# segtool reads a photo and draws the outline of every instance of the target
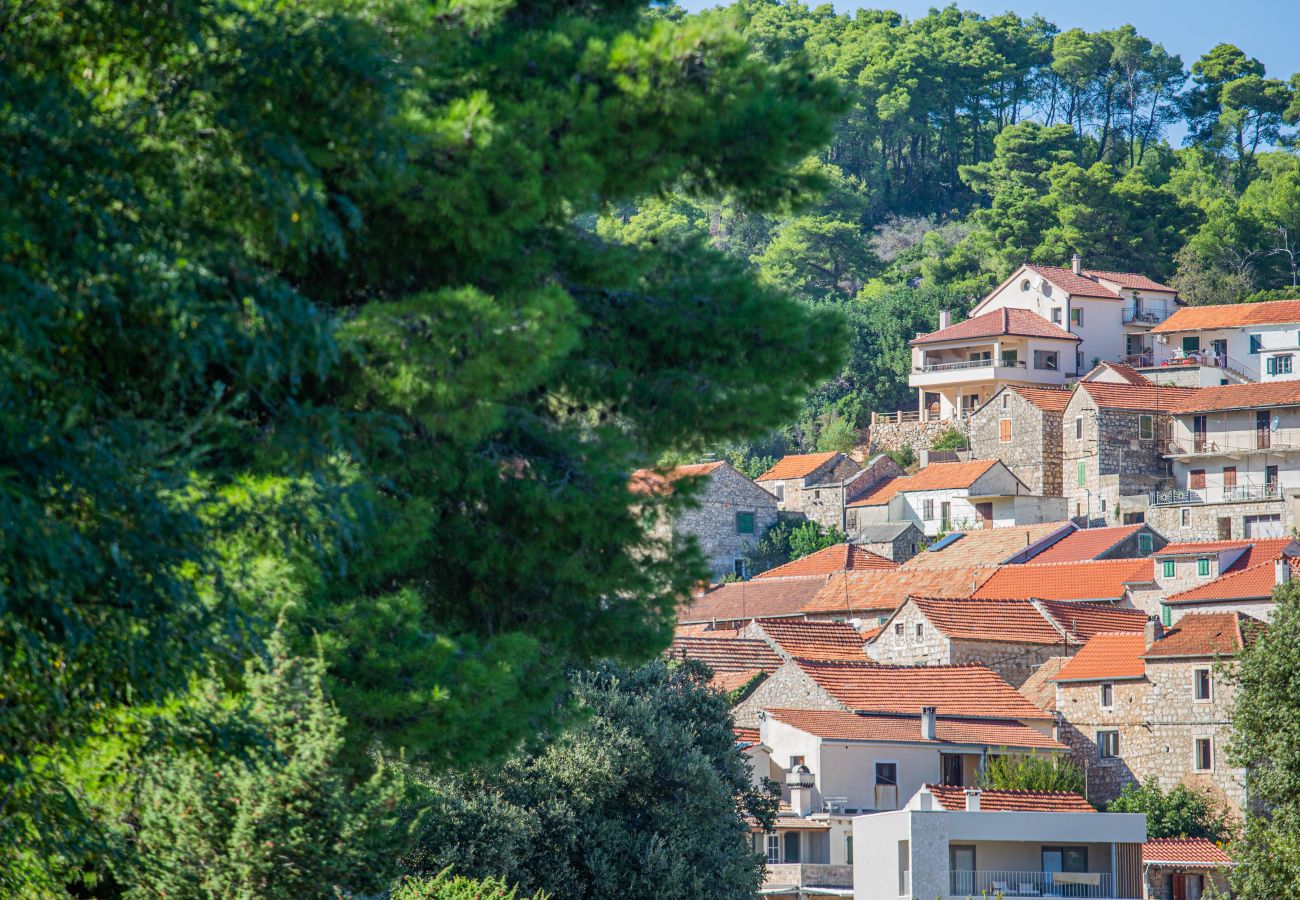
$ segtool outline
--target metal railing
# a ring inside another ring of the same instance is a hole
[[[1192,489],[1176,489],[1149,492],[1148,497],[1151,506],[1189,505],[1204,504],[1277,500],[1282,496],[1280,483],[1267,483],[1265,484],[1241,484]]]
[[[992,896],[1000,894],[1005,897],[1047,897],[1114,898],[1112,874],[1108,873],[1056,873],[1037,871],[979,870],[956,870],[951,872],[951,894],[965,897]]]
[[[1157,324],[1162,321],[1166,316],[1163,310],[1158,312],[1139,307],[1125,306],[1123,313],[1123,322],[1127,324],[1135,322],[1144,323]]]
[[[1191,441],[1170,441],[1167,448],[1168,455],[1185,455],[1198,454],[1215,455],[1250,452],[1263,450],[1276,451],[1300,450],[1300,432],[1288,429],[1277,432],[1261,430],[1240,431],[1235,435],[1194,435]]]
[[[995,359],[968,360],[948,363],[928,364],[913,367],[913,373],[927,373],[966,370],[980,368],[1026,368],[1026,363],[1022,360],[996,360]]]
[[[1209,350],[1184,352],[1180,350],[1174,350],[1161,355],[1159,358],[1151,354],[1142,354],[1153,358],[1144,365],[1168,367],[1181,365],[1202,366],[1227,370],[1253,381],[1259,380],[1259,370],[1256,364],[1231,357],[1224,353],[1217,353]]]

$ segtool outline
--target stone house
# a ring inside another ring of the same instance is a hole
[[[856,545],[874,554],[901,564],[906,562],[918,554],[925,543],[925,534],[913,523],[907,522],[859,526],[847,532],[851,541]]]
[[[1171,405],[1195,393],[1195,389],[1167,387],[1151,384],[1139,385],[1098,380],[1079,381],[1063,414],[1063,434],[1061,448],[1062,483],[1070,517],[1091,525],[1125,524],[1121,498],[1133,494],[1147,495],[1169,483],[1170,471],[1164,455],[1170,437]]]
[[[913,596],[903,603],[868,643],[866,653],[877,662],[898,665],[958,665],[978,662],[1018,689],[1049,658],[1071,654],[1099,632],[1141,632],[1147,618],[1138,610],[1120,609],[1110,605],[997,599],[944,599]]]
[[[1154,589],[1153,559],[1111,559],[1080,562],[1036,563],[1003,566],[987,578],[970,596],[982,599],[1029,599],[1080,602],[1109,603],[1132,608],[1138,605],[1132,601],[1136,593]]]
[[[1300,395],[1300,381],[1278,381],[1261,384],[1242,384],[1204,388],[1177,401],[1172,408],[1173,426],[1166,452],[1172,463],[1173,487],[1152,494],[1146,520],[1173,540],[1221,540],[1258,537],[1277,537],[1290,533],[1296,525],[1295,508],[1300,489]]]
[[[844,528],[843,510],[845,505],[846,483],[862,473],[863,467],[847,454],[835,452],[785,456],[756,479],[756,483],[774,495],[779,509],[783,512],[800,514],[826,527]],[[868,464],[877,480],[903,472],[889,457],[879,457]]]
[[[975,459],[999,459],[1033,492],[1047,496],[1062,496],[1061,464],[1062,414],[1071,397],[1071,389],[1064,386],[1047,387],[1020,385],[1008,385],[1000,389],[971,415],[969,423],[970,447]]]
[[[1165,626],[1173,624],[1183,613],[1199,611],[1240,611],[1261,619],[1270,618],[1272,609],[1271,593],[1274,587],[1290,579],[1293,568],[1300,563],[1300,545],[1290,537],[1250,540],[1211,542],[1182,542],[1167,545],[1154,554],[1154,584],[1151,590],[1137,593],[1132,598],[1135,605],[1152,615],[1158,615]]]
[[[1221,896],[1230,895],[1230,875],[1234,862],[1224,849],[1206,838],[1162,838],[1148,840],[1142,849],[1142,861],[1145,874],[1145,896],[1151,900],[1196,900],[1204,895],[1211,884]]]
[[[832,575],[803,603],[802,614],[809,619],[846,621],[868,630],[884,623],[897,607],[910,596],[966,597],[979,588],[995,571],[994,566],[977,566],[942,568],[903,567],[897,569]]]
[[[1239,814],[1245,802],[1244,772],[1228,764],[1225,751],[1231,735],[1232,684],[1218,664],[1239,652],[1263,623],[1239,613],[1197,613],[1184,616],[1168,631],[1152,619],[1144,634],[1103,634],[1094,636],[1056,675],[1058,713],[1063,719],[1059,738],[1071,746],[1073,760],[1086,770],[1089,799],[1102,804],[1117,796],[1125,784],[1155,779],[1166,792],[1180,783],[1209,793]]]
[[[648,469],[638,470],[631,478],[630,491],[643,496],[666,496],[679,489],[685,479],[691,482],[690,501],[675,508],[672,514],[658,515],[653,530],[656,536],[678,542],[694,540],[706,558],[714,580],[719,581],[727,575],[744,575],[743,560],[746,549],[755,543],[777,519],[777,502],[775,497],[723,460],[680,467],[664,472]]]
[[[844,622],[812,621],[781,618],[755,620],[739,632],[739,638],[762,641],[783,661],[787,662],[797,658],[819,660],[833,659],[859,661],[867,660],[863,646],[864,642],[857,629]]]
[[[1083,529],[1078,529],[1065,537],[1033,554],[1026,560],[1037,564],[1060,562],[1079,562],[1093,560],[1125,559],[1146,557],[1168,544],[1163,536],[1144,523],[1126,525]]]

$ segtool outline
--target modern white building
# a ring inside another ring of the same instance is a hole
[[[1146,838],[1146,815],[1096,812],[1080,795],[1054,792],[992,791],[925,785],[901,810],[853,818],[854,897],[863,900],[890,898],[944,898],[962,900],[973,897],[1072,897],[1093,900],[1124,900],[1143,896],[1142,846]]]
[[[1271,302],[1215,305],[1183,308],[1152,329],[1153,353],[1143,362],[1165,369],[1200,366],[1208,375],[1187,384],[1191,386],[1216,385],[1244,381],[1261,382],[1300,379],[1300,299]]]

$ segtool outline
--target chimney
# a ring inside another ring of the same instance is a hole
[[[939,313],[939,329],[941,330],[950,326],[951,322],[951,314],[949,310],[941,310]]]
[[[805,765],[799,765],[792,768],[786,778],[786,783],[789,789],[790,797],[790,804],[793,814],[804,818],[813,812],[813,789],[815,780],[810,770]]]
[[[1145,624],[1144,632],[1145,646],[1149,648],[1150,646],[1163,637],[1163,627],[1160,621],[1154,617],[1150,617]]]
[[[934,797],[926,785],[922,789],[917,795],[918,807],[921,811],[932,811],[934,808]]]
[[[1082,274],[1082,261],[1081,256],[1076,252],[1072,257],[1071,264],[1072,270],[1074,275],[1079,276]]]
[[[969,788],[965,790],[966,806],[966,811],[975,812],[980,811],[981,807],[980,803],[981,799],[981,790],[977,788]]]
[[[921,736],[923,740],[937,740],[937,711],[935,706],[923,706],[921,710]]]
[[[1288,583],[1290,579],[1290,565],[1288,557],[1284,556],[1275,561],[1275,585],[1282,585]]]

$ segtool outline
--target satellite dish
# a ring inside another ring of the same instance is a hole
[[[1270,430],[1274,432],[1278,431],[1280,426],[1280,416],[1274,415],[1271,420]]]

